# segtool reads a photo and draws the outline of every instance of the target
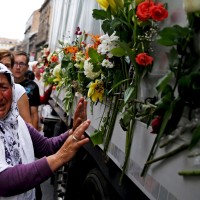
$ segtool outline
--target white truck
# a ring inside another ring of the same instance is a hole
[[[94,146],[91,142],[79,151],[74,159],[65,167],[59,170],[56,176],[56,195],[57,199],[67,199],[72,200],[77,199],[111,200],[115,199],[132,200],[143,200],[147,199],[158,200],[196,200],[200,199],[200,190],[199,192],[200,181],[199,177],[190,177],[185,178],[176,173],[183,169],[200,165],[200,162],[192,161],[188,159],[186,155],[182,153],[169,159],[152,164],[147,174],[143,177],[139,176],[145,163],[156,135],[150,134],[151,127],[147,128],[147,125],[139,121],[136,122],[135,133],[133,139],[132,146],[126,173],[122,183],[120,184],[120,178],[125,155],[125,134],[119,124],[119,115],[114,128],[114,133],[110,143],[106,157],[103,153],[103,145]],[[52,24],[51,28],[49,46],[51,50],[55,50],[58,46],[58,40],[63,40],[66,38],[74,39],[74,31],[78,25],[81,29],[94,34],[98,33],[102,33],[100,22],[92,19],[92,10],[99,7],[95,0],[53,0]],[[58,94],[55,90],[51,96],[50,105],[57,115],[54,120],[61,120],[64,127],[70,126],[72,118],[65,113],[63,106],[64,93]],[[185,18],[183,14],[182,0],[178,0],[173,3],[169,0],[169,11],[173,14],[168,23],[172,24],[174,20],[180,24],[185,24]],[[88,105],[88,117],[91,121],[91,125],[85,133],[89,136],[99,125],[99,119],[103,111],[104,104],[97,104],[94,108],[92,115]],[[153,73],[147,81],[143,83],[143,89],[140,95],[145,96],[153,90],[151,86],[158,77],[166,71],[162,68]],[[166,149],[159,149],[157,153],[159,155],[166,152]],[[46,116],[46,119],[55,118]]]

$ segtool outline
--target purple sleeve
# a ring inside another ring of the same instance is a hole
[[[35,156],[41,159],[39,159],[31,163],[27,164],[23,164],[17,165],[13,167],[10,167],[0,173],[0,196],[11,196],[19,194],[27,191],[35,187],[46,180],[50,177],[51,177],[53,173],[50,168],[47,161],[46,157],[44,157],[52,154],[56,152],[64,142],[65,141],[67,137],[67,133],[62,134],[56,137],[51,138],[47,138],[42,135],[35,129],[29,125],[27,124],[32,140],[34,148]]]
[[[35,187],[47,179],[52,176],[53,172],[51,170],[49,166],[46,158],[45,157],[43,158],[35,161],[35,162],[28,164],[22,165],[24,164],[17,165],[13,167],[8,168],[0,173],[0,196],[5,196],[3,197],[16,195],[22,193],[23,193]]]
[[[27,126],[29,130],[33,144],[35,156],[38,158],[42,158],[41,157],[50,155],[54,153],[60,148],[67,138],[67,134],[68,132],[55,137],[49,138],[45,137],[40,133],[33,127],[27,124]]]

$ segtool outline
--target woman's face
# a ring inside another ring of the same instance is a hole
[[[4,64],[10,71],[11,69],[11,60],[9,56],[5,57],[0,60],[0,63]]]
[[[9,82],[6,76],[5,75],[5,74],[0,73],[0,119],[2,119],[6,116],[9,111],[11,107],[12,101],[12,87]]]

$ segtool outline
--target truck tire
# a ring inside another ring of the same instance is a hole
[[[83,183],[82,188],[82,192],[83,198],[81,199],[94,200],[111,200],[109,191],[110,192],[108,184],[106,180],[98,169],[95,168],[90,171],[89,172],[86,177]]]

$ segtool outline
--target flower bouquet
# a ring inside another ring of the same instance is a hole
[[[196,36],[199,31],[197,24],[199,20],[199,12],[194,12],[188,13],[188,26],[184,27],[176,25],[172,27],[167,27],[160,31],[160,25],[168,16],[167,5],[154,0],[138,0],[134,1],[122,0],[96,0],[102,9],[93,9],[93,17],[97,20],[101,20],[102,24],[103,35],[95,35],[84,32],[78,26],[75,32],[76,38],[73,42],[63,41],[59,41],[60,48],[46,57],[46,69],[44,75],[45,79],[48,84],[54,84],[58,91],[65,88],[65,96],[64,100],[66,112],[69,112],[73,106],[73,102],[76,92],[91,99],[91,108],[98,103],[102,103],[106,105],[106,110],[101,118],[99,128],[91,135],[91,139],[94,145],[100,144],[104,143],[104,151],[107,152],[115,124],[117,116],[120,113],[121,118],[119,122],[126,135],[126,144],[125,157],[122,176],[125,172],[130,152],[136,120],[145,120],[147,126],[152,125],[152,133],[157,134],[156,138],[148,157],[141,175],[145,174],[150,164],[162,159],[173,155],[183,150],[192,148],[197,144],[200,139],[199,134],[199,126],[198,122],[191,123],[187,126],[179,128],[179,123],[185,112],[186,107],[189,111],[189,119],[199,107],[199,69],[195,58],[197,54],[193,38]],[[160,45],[170,47],[168,55],[169,61],[169,72],[157,83],[156,88],[158,93],[156,98],[149,97],[146,101],[139,96],[141,81],[152,70],[155,59],[153,45],[157,40]],[[165,146],[179,137],[186,130],[190,130],[192,137],[190,141],[180,146],[172,152],[159,158],[154,158],[156,152],[159,146]],[[165,142],[161,142],[161,138],[169,138]],[[173,135],[174,132],[179,133]]]
[[[78,27],[75,32],[76,38],[73,42],[65,41],[59,41],[60,47],[59,49],[48,55],[44,78],[46,83],[55,85],[58,91],[65,90],[65,96],[64,101],[66,113],[73,107],[73,102],[76,92],[91,99],[91,107],[98,103],[102,103],[106,105],[106,110],[103,115],[98,129],[91,135],[91,139],[94,145],[100,144],[104,143],[104,151],[107,152],[112,135],[117,116],[120,112],[121,118],[119,123],[126,134],[126,144],[125,157],[122,176],[125,172],[130,152],[136,119],[144,117],[151,116],[155,109],[155,105],[150,102],[145,102],[139,99],[138,94],[139,93],[141,80],[152,70],[154,58],[152,45],[156,38],[159,28],[159,24],[168,17],[168,13],[166,9],[166,5],[152,0],[139,0],[135,1],[121,0],[97,0],[102,9],[93,9],[93,17],[97,20],[102,20],[102,25],[103,35],[95,35],[84,32]]]

